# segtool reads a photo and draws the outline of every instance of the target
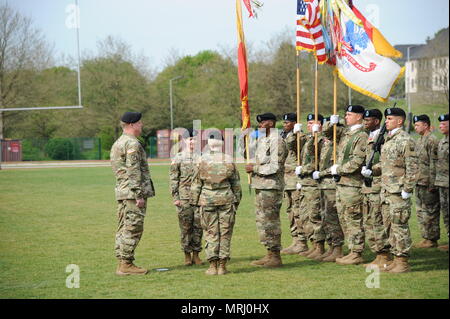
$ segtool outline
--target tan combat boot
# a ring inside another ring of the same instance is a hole
[[[332,253],[327,257],[322,259],[323,262],[335,262],[337,258],[341,258],[343,257],[342,246],[334,246],[333,249]]]
[[[282,262],[280,254],[280,251],[269,251],[269,258],[267,262],[265,262],[263,266],[266,267],[273,268],[280,267],[282,266]]]
[[[280,253],[283,254],[294,255],[306,250],[307,250],[307,246],[305,241],[299,241],[299,240],[294,238],[292,243],[289,247],[282,249]]]
[[[192,255],[192,263],[194,263],[196,265],[202,265],[203,263],[203,262],[199,257],[199,253],[198,251],[194,251]]]
[[[191,253],[187,252],[184,253],[185,258],[184,263],[185,266],[191,266],[192,264],[192,260]]]
[[[208,269],[205,272],[206,275],[217,275],[218,269],[217,271],[218,260],[213,260],[209,261],[210,265]]]
[[[441,245],[443,246],[439,246],[438,249],[442,251],[444,251],[448,253],[448,245]]]
[[[395,267],[396,267],[396,265],[398,261],[398,259],[396,258],[392,261],[389,262],[391,263],[387,266],[379,269],[384,272],[388,272]]]
[[[406,257],[395,257],[395,266],[386,272],[393,273],[401,273],[408,272],[411,270],[409,265],[408,262],[408,258]]]
[[[229,273],[227,269],[226,268],[227,259],[220,259],[218,263],[218,267],[217,274],[220,275],[224,275],[228,273]]]
[[[267,250],[267,254],[262,258],[258,260],[256,260],[250,263],[251,265],[256,266],[262,266],[269,260],[270,250]]]
[[[377,254],[375,259],[371,262],[370,263],[362,264],[363,267],[365,267],[373,265],[377,265],[377,266],[379,265],[380,255],[381,254]]]
[[[144,275],[148,273],[148,270],[135,266],[132,261],[125,260],[121,260],[116,271],[116,275]]]
[[[333,253],[334,247],[330,245],[326,251],[321,255],[314,260],[317,260],[322,261],[323,259],[328,257],[329,256]]]
[[[307,257],[315,251],[316,247],[316,243],[313,243],[313,245],[309,250],[305,251],[299,253],[300,256]]]
[[[343,265],[355,265],[360,264],[364,261],[363,260],[361,256],[361,253],[355,252],[351,252],[350,254],[342,258],[337,258],[336,260],[336,264]]]
[[[325,250],[324,246],[324,242],[322,241],[316,243],[316,247],[315,251],[307,256],[307,258],[311,259],[315,259],[323,254],[324,254]]]
[[[416,245],[416,248],[434,248],[438,246],[438,242],[434,240],[431,240],[425,239]]]

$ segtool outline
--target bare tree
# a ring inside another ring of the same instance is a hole
[[[22,105],[28,102],[31,97],[27,95],[26,87],[31,79],[30,73],[49,67],[52,63],[52,49],[46,41],[40,30],[33,27],[31,19],[22,15],[7,4],[0,4],[0,108]],[[0,139],[3,139],[4,127],[4,120],[7,116],[5,112],[0,112]],[[8,116],[15,115],[9,113]]]

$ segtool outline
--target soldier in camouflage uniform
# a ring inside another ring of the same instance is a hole
[[[288,247],[281,250],[281,254],[296,254],[307,249],[303,240],[299,236],[297,227],[298,215],[299,192],[296,188],[297,181],[297,177],[295,173],[295,168],[297,164],[297,152],[293,150],[288,150],[288,155],[286,159],[285,165],[284,180],[285,184],[284,193],[287,200],[287,205],[286,212],[288,216],[290,231],[292,239],[292,244]],[[288,113],[283,115],[283,130],[280,136],[286,140],[293,136],[293,128],[297,120],[296,113]]]
[[[116,233],[115,248],[116,257],[120,261],[116,273],[118,275],[142,275],[147,273],[147,270],[134,265],[134,252],[142,236],[144,220],[146,213],[146,206],[147,198],[154,196],[155,193],[150,175],[146,154],[137,138],[142,133],[142,128],[141,113],[135,112],[126,112],[121,119],[121,124],[123,129],[123,133],[112,147],[110,156],[112,168],[116,178],[115,195],[118,205],[117,213],[118,219],[118,228]]]
[[[416,210],[418,222],[423,240],[415,246],[421,248],[428,248],[437,247],[440,236],[440,218],[439,191],[435,185],[435,174],[431,173],[430,168],[435,167],[435,161],[437,160],[438,140],[436,136],[432,134],[430,120],[427,115],[420,115],[413,118],[415,130],[420,136],[416,144],[416,153],[418,160],[419,168],[416,189]]]
[[[193,264],[199,265],[203,264],[198,254],[201,250],[202,229],[200,221],[200,214],[199,209],[196,205],[191,205],[191,185],[195,166],[198,160],[197,156],[194,152],[194,138],[195,132],[191,129],[186,132],[190,135],[183,139],[183,150],[175,155],[170,166],[169,179],[170,188],[173,202],[177,209],[179,222],[181,242],[181,248],[185,256],[185,265],[189,266]]]
[[[435,186],[439,187],[440,203],[440,207],[441,213],[443,217],[447,232],[447,235],[449,235],[449,218],[448,220],[449,208],[448,204],[449,202],[449,114],[439,115],[439,128],[441,132],[444,136],[440,141],[438,145],[438,159],[435,168],[430,170],[435,173]],[[438,248],[448,252],[448,243],[447,245],[441,246]]]
[[[363,261],[361,256],[364,248],[364,243],[363,214],[362,209],[363,197],[361,190],[363,179],[360,172],[365,160],[367,142],[368,136],[365,132],[362,124],[364,111],[363,107],[359,105],[351,105],[347,107],[345,116],[346,128],[337,127],[337,137],[338,143],[337,162],[326,171],[327,174],[338,176],[339,181],[336,182],[336,204],[340,222],[347,238],[350,253],[344,257],[336,259],[336,263],[342,265],[352,265],[359,264]],[[331,135],[332,127],[339,122],[339,115],[332,115],[329,122],[325,123],[324,130],[327,135]]]
[[[280,254],[281,246],[281,235],[280,210],[282,203],[284,184],[284,165],[287,155],[287,151],[286,144],[275,128],[276,118],[274,114],[270,113],[266,113],[257,116],[257,121],[260,123],[260,127],[264,134],[258,137],[255,152],[255,159],[254,163],[245,165],[245,169],[247,173],[251,173],[252,179],[252,186],[255,190],[256,220],[257,229],[259,234],[260,242],[267,248],[267,255],[261,259],[253,262],[250,264],[267,267],[278,267],[282,266],[282,262]]]
[[[300,193],[299,210],[301,216],[305,216],[305,220],[299,226],[303,226],[303,233],[313,244],[312,248],[299,254],[308,258],[315,259],[325,253],[324,249],[325,233],[323,229],[320,205],[321,201],[321,192],[317,181],[312,178],[313,171],[317,170],[315,156],[315,134],[318,134],[318,159],[320,159],[321,150],[326,140],[323,135],[319,134],[321,126],[323,122],[323,116],[318,113],[318,122],[316,122],[314,114],[307,114],[307,121],[309,134],[305,136],[305,143],[301,150],[302,166],[296,167],[296,173],[299,177],[299,185]]]
[[[381,150],[381,193],[382,213],[386,221],[386,228],[389,235],[389,241],[391,248],[391,252],[395,257],[394,261],[391,265],[381,270],[393,273],[402,273],[410,270],[408,259],[410,255],[411,243],[410,231],[408,222],[411,214],[411,199],[417,180],[418,163],[415,150],[415,142],[403,129],[404,122],[406,118],[405,112],[399,108],[389,108],[385,110],[387,136]]]
[[[344,234],[339,219],[336,206],[336,184],[331,174],[327,173],[332,165],[333,148],[332,135],[326,135],[323,133],[326,138],[321,148],[319,167],[319,171],[313,171],[313,179],[318,180],[319,182],[319,188],[321,191],[321,202],[320,207],[324,230],[329,248],[325,253],[315,258],[315,260],[326,262],[335,262],[336,259],[343,257],[342,248],[344,241]]]
[[[390,248],[388,240],[388,235],[385,228],[381,207],[381,200],[380,196],[381,186],[381,173],[380,154],[378,151],[374,153],[373,146],[377,139],[381,129],[380,126],[383,115],[378,109],[373,109],[365,111],[364,118],[364,124],[365,128],[369,134],[368,143],[366,149],[366,166],[373,153],[372,169],[368,169],[365,165],[360,172],[364,177],[371,180],[371,185],[363,184],[362,193],[364,197],[363,204],[364,228],[365,234],[369,247],[372,252],[376,253],[376,258],[370,263],[363,266],[376,265],[381,269],[391,264],[392,260],[390,253]]]
[[[191,186],[192,194],[192,203],[201,207],[201,220],[205,235],[206,244],[205,250],[210,266],[206,273],[208,275],[223,275],[227,273],[226,264],[230,257],[231,239],[235,221],[235,214],[239,205],[242,195],[241,190],[239,173],[231,157],[222,152],[223,141],[219,138],[212,137],[208,140],[209,152],[203,154],[200,162],[196,170],[194,179]]]

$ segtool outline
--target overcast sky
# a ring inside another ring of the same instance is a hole
[[[182,54],[195,54],[201,50],[235,46],[237,42],[235,16],[235,0],[78,0],[80,11],[80,43],[81,51],[88,49],[95,52],[97,42],[109,35],[118,36],[130,45],[135,53],[142,53],[149,58],[152,67],[159,69],[171,50],[176,50]],[[354,4],[375,24],[392,44],[423,44],[428,36],[432,37],[438,30],[449,26],[449,5],[447,0],[354,0]],[[1,3],[7,3],[25,15],[32,17],[36,27],[42,30],[49,42],[54,44],[57,54],[76,55],[76,34],[74,29],[69,28],[72,14],[71,6],[76,0],[0,0]],[[245,38],[257,48],[277,34],[289,27],[294,30],[296,14],[296,0],[261,0],[264,4],[257,20],[244,18]]]

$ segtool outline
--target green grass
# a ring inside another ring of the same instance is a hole
[[[150,268],[167,267],[171,271],[163,272],[152,271],[146,276],[132,276],[120,277],[115,275],[116,262],[113,249],[116,224],[116,208],[113,191],[114,178],[110,168],[69,168],[29,170],[0,170],[0,298],[233,298],[437,298],[449,298],[448,254],[435,249],[413,249],[411,261],[412,272],[398,275],[381,273],[380,288],[366,289],[365,282],[368,274],[362,266],[341,266],[331,263],[321,263],[298,256],[283,256],[284,267],[277,269],[268,269],[249,266],[251,261],[262,256],[266,252],[258,240],[255,223],[253,195],[248,195],[246,175],[241,171],[242,184],[244,191],[243,201],[238,211],[232,243],[232,258],[228,267],[231,273],[225,276],[205,276],[207,265],[187,267],[183,266],[183,255],[180,248],[178,221],[168,192],[168,166],[150,166],[156,189],[157,196],[149,201],[144,233],[136,252],[136,264]],[[66,267],[69,263],[80,266],[80,289],[66,289]],[[284,205],[281,216],[283,231],[282,240],[284,248],[291,243]],[[420,239],[414,212],[410,222],[414,243]],[[367,249],[363,257],[370,261],[374,256]],[[442,225],[441,244],[448,241]]]

